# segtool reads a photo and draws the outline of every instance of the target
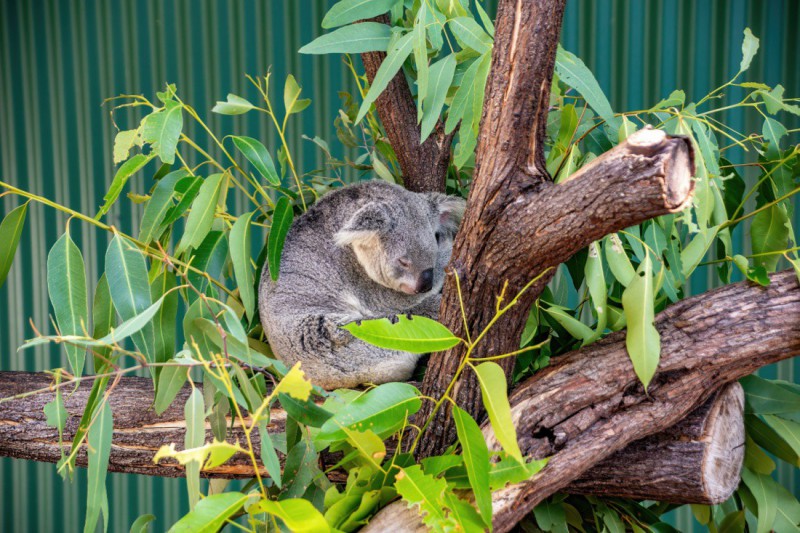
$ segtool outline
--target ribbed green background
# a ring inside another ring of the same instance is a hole
[[[297,49],[320,33],[319,22],[331,1],[116,0],[112,1],[4,0],[0,5],[0,179],[87,213],[95,212],[115,170],[110,155],[115,130],[102,99],[127,92],[153,96],[167,81],[176,83],[182,99],[195,107],[218,135],[233,133],[257,137],[273,150],[278,145],[262,114],[229,119],[209,113],[214,102],[231,92],[257,99],[243,75],[265,73],[270,66],[279,91],[287,73],[293,73],[314,102],[288,134],[303,170],[321,167],[320,153],[299,135],[321,136],[342,153],[331,126],[340,102],[337,91],[354,89],[340,56],[314,58],[297,54]],[[800,95],[800,46],[796,29],[800,16],[800,2],[789,0],[652,0],[646,1],[570,0],[565,18],[563,44],[586,61],[617,110],[645,108],[680,87],[692,101],[724,82],[738,69],[742,31],[748,25],[761,40],[761,49],[748,74],[748,79],[786,86],[788,96]],[[45,273],[46,251],[64,230],[65,216],[32,203],[18,254],[6,284],[0,290],[0,369],[42,370],[66,363],[59,350],[42,348],[17,354],[16,348],[32,334],[29,319],[46,332],[49,323]],[[62,483],[53,466],[1,459],[0,464],[0,511],[3,532],[81,531],[85,509],[85,475],[79,475],[76,483]],[[111,531],[126,531],[138,515],[149,512],[158,516],[154,531],[165,530],[188,506],[182,481],[110,474]],[[73,221],[70,231],[84,252],[91,283],[99,277],[108,235]],[[124,200],[111,213],[109,222],[128,231],[139,226],[140,210]],[[765,371],[766,376],[794,380],[798,365],[787,362]],[[778,472],[778,481],[800,493],[800,476],[786,466]],[[760,126],[740,113],[727,117],[735,128],[760,131]],[[139,114],[123,111],[114,117],[123,129],[137,124]],[[676,527],[687,532],[692,527],[688,512],[676,513]],[[0,198],[0,216],[18,205],[17,198]],[[142,194],[148,187],[141,178],[133,180],[129,189]],[[711,285],[696,275],[691,290],[698,293]],[[187,130],[204,145],[208,140],[191,126]]]

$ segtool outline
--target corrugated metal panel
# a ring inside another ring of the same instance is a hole
[[[230,91],[256,99],[243,74],[263,74],[270,65],[279,89],[287,73],[294,73],[314,103],[287,135],[305,169],[321,167],[321,155],[299,134],[319,135],[337,146],[332,123],[339,105],[338,89],[353,91],[352,82],[340,58],[299,56],[295,51],[319,33],[319,22],[332,0],[304,0],[295,2],[246,0],[238,1],[87,0],[79,4],[54,0],[6,0],[0,4],[0,175],[2,179],[85,212],[95,212],[114,172],[110,154],[114,130],[100,102],[107,97],[125,93],[154,94],[166,81],[176,83],[183,99],[195,106],[214,131],[250,135],[275,148],[275,135],[258,115],[233,118],[211,115],[209,108]],[[677,87],[686,89],[688,98],[694,100],[728,79],[738,66],[742,31],[748,25],[761,40],[761,50],[747,78],[785,86],[788,94],[800,95],[799,37],[794,27],[800,18],[800,3],[789,0],[594,0],[572,1],[568,4],[563,33],[563,46],[581,56],[595,73],[615,109],[634,109],[649,106]],[[19,354],[15,350],[30,333],[29,317],[41,328],[48,328],[45,264],[47,249],[64,229],[65,216],[32,205],[16,262],[0,295],[0,369],[40,370],[64,363],[58,350],[44,348]],[[3,531],[81,531],[85,506],[85,476],[81,472],[75,484],[62,483],[52,466],[2,459],[0,463],[0,510]],[[156,531],[175,521],[188,507],[181,481],[110,475],[111,531],[125,531],[138,515],[152,511],[158,518]],[[97,280],[108,236],[73,222],[71,233],[85,251],[89,280]],[[124,201],[111,214],[111,223],[126,228],[138,226],[140,211]],[[797,363],[783,362],[765,374],[794,381]],[[777,474],[780,481],[800,494],[800,481],[794,469],[786,467]],[[760,127],[739,113],[728,116],[731,125],[760,132]],[[691,530],[691,515],[682,511],[675,517],[680,530]],[[133,125],[139,116],[131,110],[115,116],[122,125]],[[15,198],[0,199],[0,214],[18,205]],[[699,293],[711,284],[698,275],[691,289]],[[144,182],[134,179],[131,189],[144,193]],[[190,126],[189,131],[204,144],[207,139]]]

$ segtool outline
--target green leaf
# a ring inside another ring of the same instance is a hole
[[[783,95],[785,90],[782,85],[778,85],[770,91],[764,90],[758,90],[753,93],[753,97],[760,96],[766,107],[767,111],[771,114],[775,114],[779,111],[783,110],[792,113],[796,115],[800,115],[800,106],[788,104],[784,100]]]
[[[627,325],[626,348],[636,373],[646,390],[656,371],[660,357],[660,336],[654,325],[654,289],[650,254],[646,253],[645,259],[640,266],[635,276],[622,295],[622,302]]]
[[[235,514],[247,500],[248,496],[238,492],[228,492],[210,496],[198,502],[195,508],[182,518],[169,529],[169,533],[215,533],[220,530],[227,520]]]
[[[15,255],[21,235],[27,211],[28,204],[26,203],[10,211],[0,223],[0,287],[2,287],[6,279]]]
[[[106,489],[106,477],[111,448],[111,444],[113,432],[113,415],[109,404],[107,401],[98,407],[99,411],[94,419],[89,431],[88,440],[88,468],[87,511],[84,529],[84,533],[90,533],[95,531],[98,519],[102,510],[104,521],[104,531],[108,531],[108,499]]]
[[[358,20],[367,19],[380,15],[388,11],[398,0],[341,0],[332,6],[323,19],[321,26],[326,29],[328,29],[354,22]]]
[[[507,393],[507,384],[506,377],[501,367],[493,362],[485,362],[474,368],[479,381],[484,405],[486,409],[496,438],[503,448],[503,450],[520,463],[524,463],[517,439],[516,430],[512,418]]]
[[[449,27],[460,43],[480,54],[483,54],[491,51],[493,40],[473,18],[467,17],[457,17],[449,20]]]
[[[129,533],[146,533],[149,528],[149,524],[154,521],[155,521],[156,517],[151,514],[145,514],[138,517],[131,526]]]
[[[401,427],[405,419],[419,410],[421,403],[418,390],[410,384],[404,383],[387,383],[374,388],[360,396],[339,411],[323,425],[317,437],[318,440],[342,440],[346,438],[346,434],[341,427],[346,427],[353,430],[362,431],[369,429],[381,437],[388,436]]]
[[[99,219],[108,212],[110,208],[117,200],[123,188],[131,176],[140,170],[151,160],[156,156],[155,152],[147,155],[141,154],[136,154],[121,165],[116,174],[108,191],[104,197],[104,202],[94,219]]]
[[[186,170],[179,170],[170,173],[165,176],[157,183],[153,192],[145,207],[139,231],[139,240],[146,244],[159,237],[161,232],[159,231],[169,209],[173,204],[172,200],[176,184],[182,179],[190,175]]]
[[[454,405],[453,414],[459,441],[461,445],[464,462],[479,512],[485,524],[491,524],[492,510],[492,500],[489,485],[489,451],[480,428],[473,418],[465,411]]]
[[[252,258],[251,220],[254,213],[250,212],[240,216],[234,224],[230,232],[230,253],[236,282],[239,289],[240,298],[248,318],[251,322],[254,318],[255,304],[254,281],[255,276],[252,264]]]
[[[608,315],[607,308],[607,289],[599,243],[596,242],[589,245],[586,264],[584,270],[585,279],[596,315],[597,319],[597,323],[594,333],[587,342],[587,344],[600,338],[604,332],[606,327]]]
[[[263,499],[251,506],[248,512],[252,514],[267,513],[278,517],[284,522],[290,531],[300,533],[325,533],[330,531],[330,527],[321,513],[307,500],[296,498],[277,501]]]
[[[439,119],[442,110],[444,106],[446,96],[452,82],[457,62],[455,54],[451,54],[430,66],[425,103],[424,115],[421,126],[421,142],[428,138]]]
[[[286,486],[284,497],[289,498],[295,498],[302,497],[308,488],[318,476],[323,476],[318,466],[319,458],[313,443],[307,438],[304,435],[291,449],[287,455],[284,470],[284,483]]]
[[[388,25],[375,22],[363,22],[349,25],[319,37],[302,47],[298,52],[304,54],[361,53],[373,51],[386,51],[391,37],[391,31]]]
[[[616,234],[612,234],[605,238],[604,248],[606,257],[610,269],[615,278],[625,287],[629,285],[635,276],[635,271],[620,239]]]
[[[763,415],[764,420],[781,438],[784,442],[792,448],[795,456],[800,457],[800,423],[796,422],[774,415]]]
[[[765,475],[752,472],[745,468],[741,473],[742,480],[750,491],[757,503],[757,533],[769,533],[772,529],[777,513],[776,500],[776,496],[771,478]]]
[[[187,380],[188,374],[188,368],[183,366],[172,365],[162,367],[159,373],[158,382],[154,406],[157,415],[161,415],[171,404]],[[202,442],[193,446],[193,448],[202,444]]]
[[[188,271],[186,278],[199,292],[206,293],[210,283],[209,279],[220,279],[223,269],[228,258],[228,245],[226,234],[221,231],[210,231],[200,245],[190,253],[189,260],[190,264],[200,272]],[[193,291],[189,291],[188,299],[192,304],[199,295]]]
[[[780,150],[780,140],[788,133],[784,125],[770,117],[765,117],[764,123],[762,129],[762,134],[765,140],[771,144],[773,149]],[[776,155],[779,157],[776,151]]]
[[[62,335],[84,335],[88,327],[88,307],[86,278],[84,261],[80,251],[70,237],[68,233],[64,233],[52,247],[47,257],[47,280],[49,296],[55,312],[56,322]],[[72,345],[66,345],[67,357],[73,374],[77,376],[82,375],[85,358],[85,349]]]
[[[205,444],[205,419],[203,395],[200,389],[194,388],[186,402],[184,409],[184,414],[186,425],[186,431],[184,439],[185,450],[200,447]],[[190,461],[185,466],[187,485],[190,507],[190,509],[194,509],[200,498],[200,470],[202,465],[200,461]]]
[[[274,389],[274,394],[284,393],[300,401],[307,401],[313,386],[310,381],[306,378],[304,372],[300,369],[301,363],[297,362],[281,380]]]
[[[144,257],[138,249],[119,235],[115,235],[108,247],[105,258],[106,274],[112,301],[117,312],[124,321],[130,320],[141,314],[152,305],[148,274]],[[145,356],[148,362],[154,362],[154,339],[152,327],[143,325],[139,331],[133,334],[133,340],[137,347]]]
[[[755,264],[764,266],[770,272],[774,272],[782,254],[776,253],[769,255],[758,255],[773,252],[778,252],[786,249],[789,236],[789,229],[787,225],[789,219],[784,206],[777,204],[756,214],[750,228],[752,250],[754,255],[753,260]]]
[[[350,323],[341,327],[360,339],[371,344],[382,348],[412,352],[420,354],[445,350],[458,344],[461,340],[443,325],[436,321],[426,317],[418,316],[408,317],[404,315],[397,315],[397,322],[393,323],[387,318],[376,319]]]
[[[401,68],[403,63],[411,53],[413,48],[413,32],[409,32],[396,41],[393,46],[389,48],[386,58],[382,62],[363,101],[356,118],[354,122],[357,124],[366,114],[369,110],[372,104],[388,85],[395,75]],[[363,2],[367,0],[359,0]]]
[[[557,306],[541,307],[541,309],[556,320],[571,336],[582,341],[582,345],[588,344],[594,337],[595,332],[590,327],[568,314],[561,308]]]
[[[189,176],[180,180],[175,187],[175,195],[180,195],[180,199],[174,207],[168,209],[166,216],[161,225],[160,231],[169,226],[181,217],[187,211],[199,192],[204,182],[204,178],[197,176]]]
[[[216,105],[212,108],[212,112],[225,115],[238,115],[243,114],[255,108],[255,106],[247,100],[241,97],[231,93],[228,93],[226,102],[217,101]]]
[[[563,503],[550,500],[543,502],[534,508],[534,515],[538,525],[543,531],[550,532],[568,532],[566,521],[566,517]]]
[[[766,423],[759,417],[751,414],[746,414],[745,419],[747,434],[760,446],[768,452],[785,461],[795,466],[800,466],[800,447],[794,446],[789,442],[770,424]]]
[[[51,427],[56,428],[58,432],[58,441],[60,454],[62,460],[64,459],[63,440],[63,432],[68,416],[69,416],[64,405],[61,389],[56,389],[53,400],[44,406],[43,411],[46,417],[46,424]]]
[[[222,185],[225,178],[224,174],[219,173],[208,176],[202,184],[189,213],[183,235],[178,246],[177,254],[189,248],[197,248],[203,241],[211,229],[213,223]]]
[[[280,186],[281,183],[272,158],[264,145],[254,138],[242,136],[231,136],[232,139],[237,148],[269,183],[275,186]]]
[[[427,4],[422,2],[414,20],[413,37],[413,51],[415,64],[417,72],[417,122],[419,123],[423,118],[425,103],[428,91],[429,67],[428,56],[427,23],[430,17],[430,12]]]
[[[446,507],[443,502],[446,492],[449,492],[446,481],[442,478],[435,478],[424,473],[419,465],[406,468],[401,468],[396,477],[395,487],[402,498],[409,504],[409,508],[413,506],[418,507],[418,511],[422,517],[422,521],[434,531],[446,531],[454,528],[453,520],[448,516]]]
[[[134,145],[138,145],[141,146],[142,142],[139,128],[136,129],[120,131],[115,135],[113,150],[113,163],[116,165],[128,159],[130,152]]]
[[[176,329],[178,306],[178,293],[171,290],[176,287],[177,283],[175,275],[166,269],[151,283],[151,300],[156,301],[163,299],[162,304],[153,318],[154,346],[154,361],[159,362],[165,362],[174,356],[176,343]]]
[[[292,223],[294,214],[288,199],[286,197],[282,197],[277,200],[273,213],[272,223],[268,237],[267,246],[267,261],[270,274],[273,281],[277,281],[279,274],[281,254],[286,236]]]
[[[742,45],[742,59],[740,63],[739,73],[743,72],[748,69],[751,63],[759,48],[759,39],[753,35],[749,27],[744,29],[744,37]]]
[[[83,344],[87,346],[95,346],[112,345],[138,333],[144,329],[158,312],[166,298],[162,297],[142,312],[129,319],[124,321],[103,338],[84,343]]]
[[[260,455],[262,462],[270,477],[278,488],[282,488],[282,479],[279,459],[267,427],[267,420],[260,420],[257,425],[260,438]]]
[[[611,127],[611,131],[617,132],[621,125],[621,120],[615,116],[608,100],[591,72],[579,58],[559,46],[556,58],[555,70],[561,81],[574,88],[581,94],[592,109]]]
[[[382,440],[372,431],[368,429],[365,431],[358,431],[352,430],[345,426],[341,427],[347,436],[347,439],[353,446],[370,464],[376,471],[381,470],[381,464],[386,454],[386,449]]]
[[[286,80],[284,90],[284,105],[287,116],[296,113],[298,113],[310,105],[311,101],[310,99],[304,99],[298,100],[301,90],[293,75],[289,74]]]
[[[289,415],[300,423],[307,426],[320,428],[329,419],[334,415],[310,400],[304,402],[296,399],[286,394],[279,394],[279,401]]]
[[[144,121],[142,137],[145,142],[151,143],[152,150],[158,155],[162,162],[172,165],[175,160],[176,149],[183,125],[182,109],[184,105],[169,99],[163,109],[147,116]]]
[[[544,468],[548,462],[548,459],[535,460],[520,463],[515,459],[506,455],[498,462],[492,464],[490,472],[490,486],[491,490],[497,490],[511,484],[520,482],[531,478]]]

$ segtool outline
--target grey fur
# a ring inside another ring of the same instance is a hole
[[[355,386],[362,383],[381,383],[409,379],[419,356],[411,353],[380,349],[357,339],[339,326],[356,321],[411,313],[437,318],[445,267],[450,257],[453,239],[463,215],[464,199],[436,193],[414,193],[382,181],[370,181],[336,190],[325,196],[294,222],[288,233],[283,250],[278,281],[274,283],[265,267],[260,284],[259,301],[261,321],[274,353],[289,366],[301,360],[303,370],[314,383],[327,389]],[[432,289],[422,294],[406,294],[418,287],[420,272],[433,268]],[[397,262],[402,256],[411,266],[405,269]]]

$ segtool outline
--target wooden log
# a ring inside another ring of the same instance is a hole
[[[710,503],[710,493],[704,480],[719,480],[710,487],[730,486],[730,479],[735,478],[731,491],[735,488],[743,456],[742,444],[744,437],[741,386],[732,383],[723,394],[716,395],[682,422],[662,433],[635,443],[603,462],[569,488],[567,492],[693,503]],[[172,461],[152,462],[153,456],[161,445],[183,442],[185,430],[183,406],[192,389],[187,385],[180,391],[172,405],[161,415],[156,415],[152,408],[153,399],[152,382],[149,378],[127,377],[122,379],[110,396],[114,420],[113,446],[109,466],[110,471],[166,477],[183,477],[184,467]],[[48,391],[0,404],[0,456],[55,463],[60,459],[57,430],[45,424],[43,406],[54,398],[55,391]],[[48,389],[52,383],[51,375],[42,373],[0,372],[0,399],[40,389]],[[88,381],[71,394],[64,390],[65,407],[69,415],[64,436],[66,452],[77,428],[90,388]],[[252,477],[255,469],[244,454],[237,454],[225,465],[202,473],[203,477],[231,479]],[[272,409],[270,433],[283,431],[286,414],[282,409]],[[237,420],[229,434],[229,441],[245,441]],[[333,465],[338,456],[325,453],[322,461]],[[84,449],[78,456],[77,465],[86,466],[86,457]],[[345,479],[341,472],[333,471],[332,481]],[[256,432],[252,442],[258,450],[260,439]],[[714,470],[708,462],[718,462],[720,468]],[[212,439],[211,429],[207,428],[207,441]],[[697,475],[707,467],[709,475]],[[260,474],[266,474],[259,462]],[[725,481],[717,479],[725,473]],[[677,499],[669,498],[675,492]]]
[[[569,493],[651,500],[676,503],[719,504],[728,499],[738,486],[744,457],[745,430],[744,425],[744,392],[738,381],[725,386],[691,414],[667,430],[635,442],[595,466],[569,485],[565,491]]]
[[[794,270],[771,275],[770,287],[761,287],[745,282],[729,285],[680,301],[656,316],[656,326],[661,336],[661,357],[657,372],[646,393],[636,377],[626,351],[624,331],[613,334],[589,346],[557,358],[551,365],[517,386],[509,398],[522,454],[534,458],[550,457],[547,467],[529,480],[493,492],[493,525],[496,532],[508,531],[538,504],[553,493],[563,490],[595,466],[635,441],[666,430],[700,406],[720,387],[750,374],[758,368],[800,354],[800,286]],[[383,513],[397,517],[402,503],[396,503],[381,511],[374,521],[381,525]],[[414,531],[420,521],[415,517],[397,526],[397,531]],[[499,448],[490,426],[484,425],[484,436],[492,448]]]

